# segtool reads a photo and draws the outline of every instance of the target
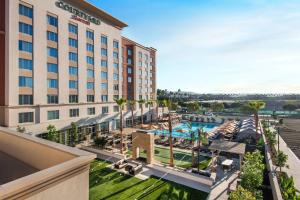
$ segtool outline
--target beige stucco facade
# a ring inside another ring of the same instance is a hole
[[[41,132],[45,131],[48,124],[53,124],[62,128],[69,125],[73,121],[78,121],[84,119],[88,119],[96,123],[103,121],[115,116],[119,113],[114,110],[114,95],[122,96],[122,46],[121,44],[122,40],[121,31],[126,25],[104,12],[81,0],[75,1],[76,0],[63,1],[68,4],[100,20],[100,24],[91,23],[88,25],[72,18],[72,13],[58,7],[55,2],[61,2],[58,0],[45,0],[41,1],[33,0],[5,0],[5,101],[5,105],[1,105],[0,114],[0,125],[12,128],[19,126],[26,127],[27,132]],[[78,28],[78,32],[77,36],[78,44],[78,48],[73,48],[69,46],[68,38],[76,38],[73,34],[69,33],[68,24],[75,24]],[[32,59],[33,63],[33,68],[31,71],[19,69],[18,58]],[[25,53],[18,50],[18,46],[19,40],[32,42],[33,53]],[[150,77],[146,79],[143,71],[142,95],[146,100],[150,95]],[[19,22],[24,22],[33,26],[33,32],[32,37],[19,32]],[[22,4],[32,8],[34,16],[30,19],[19,14],[19,5]],[[33,77],[32,88],[24,87],[19,87],[19,83],[18,76]],[[19,94],[24,94],[33,95],[33,105],[19,105]],[[33,112],[33,122],[25,123],[19,123],[19,113]],[[107,36],[107,56],[104,58],[101,54],[102,47],[101,40],[102,35]],[[55,16],[58,20],[58,25],[55,29],[47,23],[47,15]],[[58,33],[58,43],[47,40],[47,32],[48,30]],[[56,63],[58,66],[58,73],[51,73],[47,72],[47,62]],[[58,94],[58,104],[47,104],[47,96],[50,94]],[[47,47],[53,47],[58,49],[58,57],[54,58],[47,55]],[[49,120],[47,115],[48,111],[55,111],[59,109],[59,119]],[[58,79],[58,87],[54,89],[47,86],[47,79]],[[73,77],[69,75],[69,66],[78,66],[78,77]],[[69,52],[78,52],[78,61],[75,63],[69,60]],[[78,80],[78,89],[69,89],[69,80]],[[78,103],[69,103],[69,95],[73,94],[78,95]],[[70,109],[79,109],[79,117],[70,117]],[[87,38],[86,33],[87,29],[94,32],[94,42]],[[94,65],[87,65],[86,56],[90,56],[94,58]],[[95,46],[92,53],[87,51],[86,43],[91,43]],[[87,77],[87,69],[94,69],[94,78]],[[109,74],[107,80],[102,80],[101,75],[101,71],[105,71]],[[101,67],[101,59],[107,59],[107,70]],[[87,88],[87,82],[94,82],[94,90],[88,90]],[[94,95],[95,102],[87,102],[87,95]],[[101,83],[108,83],[107,91],[101,90]],[[88,115],[88,108],[95,108],[95,115]],[[108,95],[108,102],[102,102],[101,95]],[[102,114],[102,107],[108,107],[108,114]],[[113,48],[113,41],[119,42],[119,48]],[[113,63],[119,63],[118,71],[113,67]],[[114,80],[113,74],[119,74],[119,80]],[[117,59],[113,57],[113,52],[117,52],[119,56]],[[144,55],[150,52],[139,49]],[[114,90],[115,84],[119,85],[119,90]],[[112,122],[111,126],[112,128],[116,125]],[[135,90],[139,90],[138,86]],[[137,91],[136,95],[140,95]]]
[[[23,134],[18,133],[5,128],[0,127],[0,152],[5,154],[6,158],[1,157],[1,162],[3,162],[0,167],[1,172],[0,175],[0,199],[25,199],[32,200],[43,199],[50,200],[54,199],[61,200],[70,199],[87,200],[89,196],[89,167],[90,163],[96,156],[96,155],[76,149]],[[25,173],[24,174],[25,168],[34,168],[31,172]],[[21,161],[22,165],[19,164]]]

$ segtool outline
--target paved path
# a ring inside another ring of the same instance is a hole
[[[287,145],[281,137],[279,137],[279,146],[280,150],[284,152],[284,153],[288,155],[288,159],[287,164],[289,167],[290,168],[282,168],[282,171],[285,171],[289,176],[293,176],[295,184],[295,186],[299,191],[300,189],[300,161],[297,157]]]
[[[236,171],[231,174],[229,174],[229,175],[218,182],[213,186],[209,196],[208,196],[207,200],[227,200],[229,196],[228,195],[227,193],[229,184],[235,181],[238,177],[238,171]]]

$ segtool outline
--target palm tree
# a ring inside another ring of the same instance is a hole
[[[167,108],[168,106],[168,118],[169,134],[170,151],[170,161],[169,165],[172,167],[174,167],[174,163],[173,146],[172,129],[172,119],[171,112],[170,112],[172,108],[175,109],[176,105],[171,102],[171,100],[164,100],[164,106],[165,104]]]
[[[245,105],[243,105],[242,110],[245,112],[249,112],[253,114],[254,116],[255,126],[256,130],[256,134],[258,134],[258,124],[259,118],[258,114],[259,110],[263,109],[265,106],[265,102],[261,101],[251,101],[249,102]]]
[[[195,166],[195,162],[194,147],[195,137],[194,133],[192,129],[192,124],[193,123],[189,122],[187,123],[186,123],[188,130],[189,128],[189,133],[191,134],[191,138],[192,146],[191,150],[192,156],[192,166]]]
[[[158,112],[159,114],[159,108],[161,101],[159,100],[154,100],[156,104],[156,123],[158,126],[158,120],[159,116]]]
[[[141,108],[141,126],[143,126],[143,105],[144,105],[146,101],[144,99],[140,99],[139,101],[138,99],[138,102]]]
[[[200,152],[200,148],[202,145],[203,144],[208,144],[208,140],[206,136],[206,134],[207,133],[203,132],[203,127],[202,127],[198,129],[198,146],[197,150],[198,158],[197,163],[198,171],[200,170],[199,167]]]
[[[133,114],[134,110],[134,109],[136,102],[135,100],[129,100],[128,102],[131,112],[131,118],[132,128],[134,125],[134,112]]]
[[[120,117],[120,125],[119,129],[120,129],[121,140],[121,144],[120,153],[123,154],[123,115],[122,111],[124,107],[125,103],[126,105],[126,100],[122,98],[118,99],[115,99],[115,101],[119,107]]]
[[[148,108],[148,112],[150,113],[150,124],[152,124],[152,111],[150,111],[150,109],[153,105],[153,101],[151,100],[150,100],[145,103]]]

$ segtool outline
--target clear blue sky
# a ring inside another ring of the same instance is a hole
[[[300,1],[258,0],[89,0],[89,2],[97,6],[130,25],[122,31],[124,35],[138,42],[156,48],[158,59],[157,65],[158,71],[158,88],[172,90],[178,89],[204,93],[296,93],[300,93]]]

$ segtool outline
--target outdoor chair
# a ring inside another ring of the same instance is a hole
[[[125,160],[121,160],[116,163],[114,164],[116,165],[114,165],[116,169],[121,169],[127,166],[128,164],[129,163]]]
[[[140,164],[136,166],[129,169],[129,171],[128,171],[130,175],[135,175],[141,172],[142,170],[142,165]]]

